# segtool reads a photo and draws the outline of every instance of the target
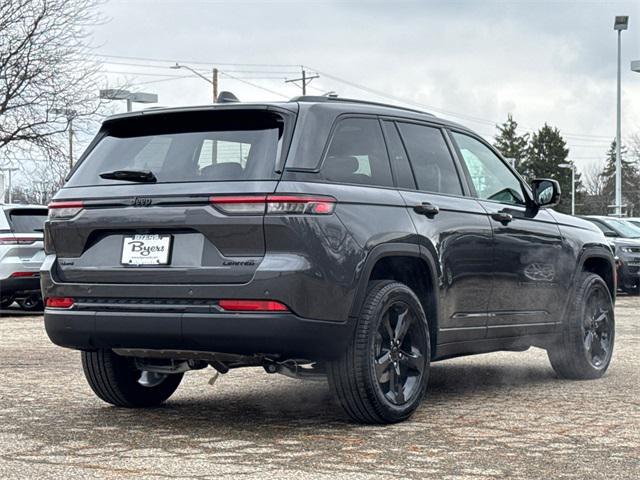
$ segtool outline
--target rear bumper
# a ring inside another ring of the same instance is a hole
[[[40,291],[40,277],[23,277],[11,278],[12,277],[0,280],[0,296],[5,297],[19,295],[25,293],[37,292]]]
[[[260,353],[289,358],[300,358],[313,360],[333,358],[343,352],[351,335],[351,329],[347,323],[307,320],[290,313],[247,314],[243,313],[172,313],[112,311],[59,310],[50,308],[45,310],[44,320],[48,336],[55,344],[65,347],[83,350],[122,348],[135,348],[185,350],[251,355]]]

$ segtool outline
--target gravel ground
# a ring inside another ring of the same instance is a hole
[[[543,351],[534,348],[524,353],[497,353],[451,360],[434,364],[428,397],[413,418],[403,424],[381,427],[351,425],[331,398],[326,382],[304,382],[264,373],[261,369],[241,369],[220,377],[213,388],[207,384],[211,370],[188,373],[178,391],[163,408],[141,411],[112,408],[95,398],[82,376],[79,353],[55,347],[47,339],[40,316],[25,316],[9,310],[0,314],[0,478],[137,478],[311,478],[434,478],[477,479],[511,478],[640,479],[640,337],[639,298],[620,297],[617,307],[617,338],[613,364],[603,380],[579,382],[557,380]]]

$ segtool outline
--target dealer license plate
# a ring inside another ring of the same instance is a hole
[[[172,235],[135,235],[133,236],[124,236],[123,243],[121,261],[123,265],[141,266],[164,265],[168,265],[170,257]]]

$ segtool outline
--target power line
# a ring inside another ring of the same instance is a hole
[[[300,68],[300,65],[296,64],[276,64],[254,63],[231,63],[207,61],[208,62],[192,60],[176,60],[182,63],[196,64],[203,65],[215,65],[238,66],[261,67],[283,67]],[[139,60],[153,62],[162,62],[175,63],[176,59],[159,58],[128,56],[117,55],[95,54],[94,57],[105,58],[110,58],[130,60]]]
[[[168,78],[193,78],[193,75],[185,76],[187,75],[178,75],[166,73],[150,73],[146,72],[124,71],[120,71],[106,70],[102,73],[108,74],[133,75],[146,76]],[[261,76],[253,75],[251,76],[236,76],[237,78],[248,79],[254,79],[277,80],[283,80],[287,77],[274,75],[272,76]]]
[[[390,99],[405,104],[412,105],[446,115],[452,117],[461,119],[480,124],[491,125],[493,128],[501,123],[493,120],[461,113],[436,107],[400,97],[356,83],[346,79],[306,66],[308,68],[325,77],[352,87],[381,97]],[[234,63],[214,62],[210,61],[206,62],[194,60],[180,60],[181,63],[189,63],[199,65],[222,65],[243,67],[269,67],[300,68],[305,66],[293,64],[238,63]],[[95,56],[99,58],[133,60],[138,60],[150,62],[175,62],[175,59],[145,57],[117,55],[97,54]],[[564,138],[573,138],[577,140],[595,142],[607,140],[607,144],[611,137],[607,135],[597,135],[568,132],[563,133]],[[520,125],[521,129],[530,133],[538,131],[536,129]],[[272,90],[266,89],[254,84],[253,86],[278,95],[285,98],[285,96]],[[144,67],[156,68],[157,66],[145,65]],[[240,76],[234,79],[241,80]]]
[[[224,71],[220,70],[220,74],[230,78],[236,80],[254,87],[271,93],[284,98],[289,99],[290,97],[274,90],[267,88],[245,80],[227,73]]]
[[[276,74],[291,75],[293,72],[289,70],[258,69],[229,69],[225,68],[225,71],[231,72],[253,74],[259,74],[263,73]],[[156,65],[139,63],[106,61],[102,61],[101,63],[109,65],[130,66],[145,68],[161,69],[165,70],[172,67],[165,65]],[[211,69],[197,68],[196,70],[208,73]]]

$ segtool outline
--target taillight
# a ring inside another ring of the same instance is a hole
[[[43,240],[39,237],[17,236],[8,234],[10,235],[0,235],[0,245],[28,245]]]
[[[245,215],[289,215],[294,214],[317,215],[330,215],[335,211],[336,199],[329,196],[322,196],[300,195],[293,194],[289,195],[277,195],[243,196],[214,196],[210,197],[210,201],[214,207],[226,214]]]
[[[13,272],[11,275],[12,278],[16,278],[35,277],[39,277],[39,272]]]
[[[62,201],[58,202],[53,202],[48,205],[48,220],[62,219],[66,219],[71,218],[78,214],[83,208],[83,201]]]
[[[219,300],[218,305],[226,311],[263,311],[267,312],[282,311],[287,311],[289,310],[287,306],[279,302],[271,300],[228,300]]]
[[[45,304],[47,308],[55,308],[66,309],[71,308],[74,304],[74,299],[69,297],[47,297]]]
[[[262,215],[265,213],[266,201],[266,195],[261,195],[259,196],[214,196],[210,197],[210,203],[217,209],[223,213],[237,215]]]

